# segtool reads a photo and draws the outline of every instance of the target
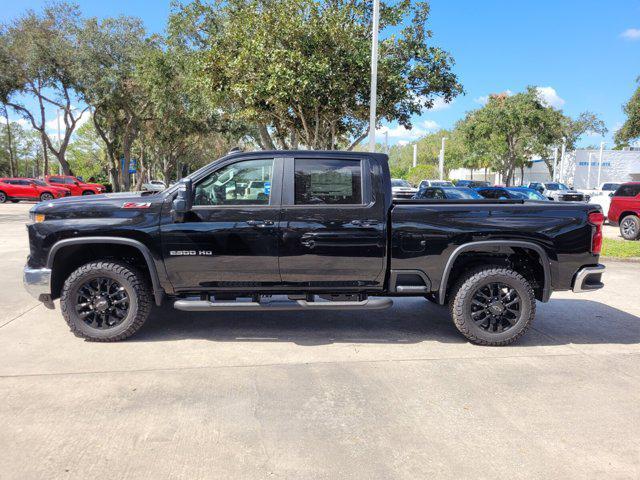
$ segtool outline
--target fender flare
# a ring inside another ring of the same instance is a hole
[[[485,241],[479,241],[466,243],[459,246],[455,249],[449,257],[445,266],[439,288],[438,299],[438,304],[444,304],[446,295],[447,285],[450,273],[456,260],[459,255],[467,251],[472,251],[477,248],[494,247],[512,247],[528,249],[535,251],[540,257],[544,274],[544,281],[542,299],[543,302],[547,302],[551,294],[551,275],[550,262],[546,251],[539,245],[533,242],[514,240],[489,240]]]
[[[46,264],[47,268],[52,269],[56,254],[62,249],[71,245],[94,244],[114,244],[125,245],[133,247],[140,251],[144,258],[148,268],[151,280],[155,303],[160,307],[164,294],[164,290],[160,285],[160,281],[156,264],[147,246],[139,241],[122,237],[97,236],[95,237],[85,237],[65,239],[56,242],[51,248],[48,255]]]

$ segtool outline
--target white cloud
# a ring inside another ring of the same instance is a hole
[[[426,130],[419,128],[413,128],[409,130],[402,126],[398,125],[398,126],[392,128],[386,127],[386,126],[376,130],[376,136],[379,138],[384,138],[385,132],[388,132],[388,138],[393,139],[414,140],[426,134]]]
[[[539,97],[541,101],[549,106],[556,108],[561,108],[565,104],[565,100],[559,96],[554,88],[549,86],[545,87],[537,87],[536,89]]]
[[[449,101],[451,102],[447,102],[441,97],[437,97],[434,101],[433,106],[429,109],[432,111],[437,111],[447,109],[451,107],[455,100]]]
[[[438,131],[436,130],[440,129],[440,125],[436,122],[432,120],[425,120],[423,123],[424,128],[429,132]]]
[[[397,144],[405,144],[424,136],[429,133],[436,131],[441,128],[439,124],[432,120],[425,120],[417,127],[413,127],[412,129],[408,129],[400,125],[393,127],[384,126],[376,130],[376,137],[384,140],[385,132],[388,132],[389,139],[398,139]]]
[[[400,140],[396,143],[400,146],[404,146],[409,144],[410,142],[406,140]]]
[[[636,40],[640,40],[640,29],[634,28],[629,28],[620,34],[620,37],[624,38],[624,39],[633,41]]]

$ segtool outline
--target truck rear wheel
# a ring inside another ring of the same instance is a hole
[[[471,342],[482,345],[501,346],[513,343],[527,331],[535,316],[535,297],[532,287],[523,276],[511,269],[499,267],[485,267],[472,271],[460,278],[453,290],[450,302],[450,311],[456,328]]]
[[[137,332],[145,322],[151,310],[151,294],[143,274],[125,263],[106,261],[94,261],[79,267],[66,280],[63,287],[60,301],[62,313],[72,332],[77,336],[91,341],[108,342],[123,340]]]

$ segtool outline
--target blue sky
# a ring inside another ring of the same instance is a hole
[[[472,1],[432,0],[430,27],[434,34],[432,41],[452,54],[456,61],[455,70],[464,86],[467,94],[457,98],[452,105],[443,105],[416,118],[412,133],[390,124],[390,143],[408,140],[439,127],[449,128],[468,111],[479,107],[482,98],[491,93],[506,91],[520,92],[528,85],[544,87],[548,98],[572,117],[587,109],[595,113],[605,121],[610,132],[604,140],[611,144],[612,133],[625,120],[621,108],[634,91],[640,71],[640,1],[622,0],[560,0],[516,1],[496,0]],[[171,3],[163,0],[86,0],[79,2],[85,15],[102,17],[122,14],[140,16],[150,31],[163,32]],[[0,22],[9,21],[28,8],[39,9],[45,2],[37,0],[3,1],[0,11]],[[585,136],[581,145],[598,144],[602,138]]]

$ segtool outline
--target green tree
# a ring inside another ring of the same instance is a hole
[[[80,176],[86,179],[93,177],[102,182],[108,181],[109,177],[109,162],[105,145],[95,128],[92,118],[77,129],[67,151],[67,157],[73,174]]]
[[[122,189],[129,190],[131,186],[129,171],[134,143],[140,133],[144,120],[149,114],[150,101],[145,95],[139,67],[144,58],[159,48],[157,39],[147,35],[140,19],[128,17],[120,17],[101,20],[93,18],[85,21],[79,35],[82,46],[77,58],[82,74],[80,90],[85,103],[90,105],[95,129],[105,143],[110,166],[109,171],[115,191]],[[120,161],[121,154],[125,161]]]
[[[633,94],[629,101],[623,106],[623,110],[627,117],[627,119],[619,130],[615,133],[615,142],[618,147],[627,146],[631,141],[640,139],[640,87],[638,87]]]
[[[77,52],[79,48],[77,40],[79,12],[77,5],[62,3],[58,3],[45,8],[41,13],[29,11],[12,23],[0,26],[0,100],[28,121],[33,129],[39,133],[44,153],[44,170],[47,174],[49,169],[48,153],[50,152],[56,157],[65,173],[69,173],[69,166],[64,156],[74,130],[84,110],[74,110],[74,103],[78,100],[76,87],[78,78]],[[63,134],[58,143],[46,129],[47,113],[62,111],[61,127]],[[30,97],[34,101],[32,106],[23,100]]]
[[[256,141],[263,148],[294,148],[300,145],[310,148],[354,148],[367,134],[369,109],[371,18],[371,3],[365,0],[294,0],[283,2],[264,0],[215,0],[209,3],[197,0],[176,9],[170,20],[170,42],[190,53],[192,66],[197,85],[237,120],[254,124],[257,131]],[[427,23],[429,8],[427,3],[404,0],[394,4],[381,3],[381,28],[393,31],[381,41],[378,71],[378,120],[395,121],[406,127],[411,127],[411,117],[432,106],[436,95],[449,101],[463,90],[451,68],[453,61],[450,55],[433,45]]]
[[[529,166],[532,156],[538,155],[545,159],[551,173],[552,169],[549,152],[552,146],[557,146],[565,139],[569,148],[575,148],[575,144],[585,132],[607,133],[604,124],[594,113],[586,112],[574,120],[548,105],[542,100],[534,87],[529,87],[526,91],[512,96],[504,95],[492,95],[486,105],[482,108],[468,113],[459,126],[467,141],[470,154],[475,157],[501,174],[506,184],[510,185],[514,181],[516,169],[520,170],[522,176],[525,168]]]

